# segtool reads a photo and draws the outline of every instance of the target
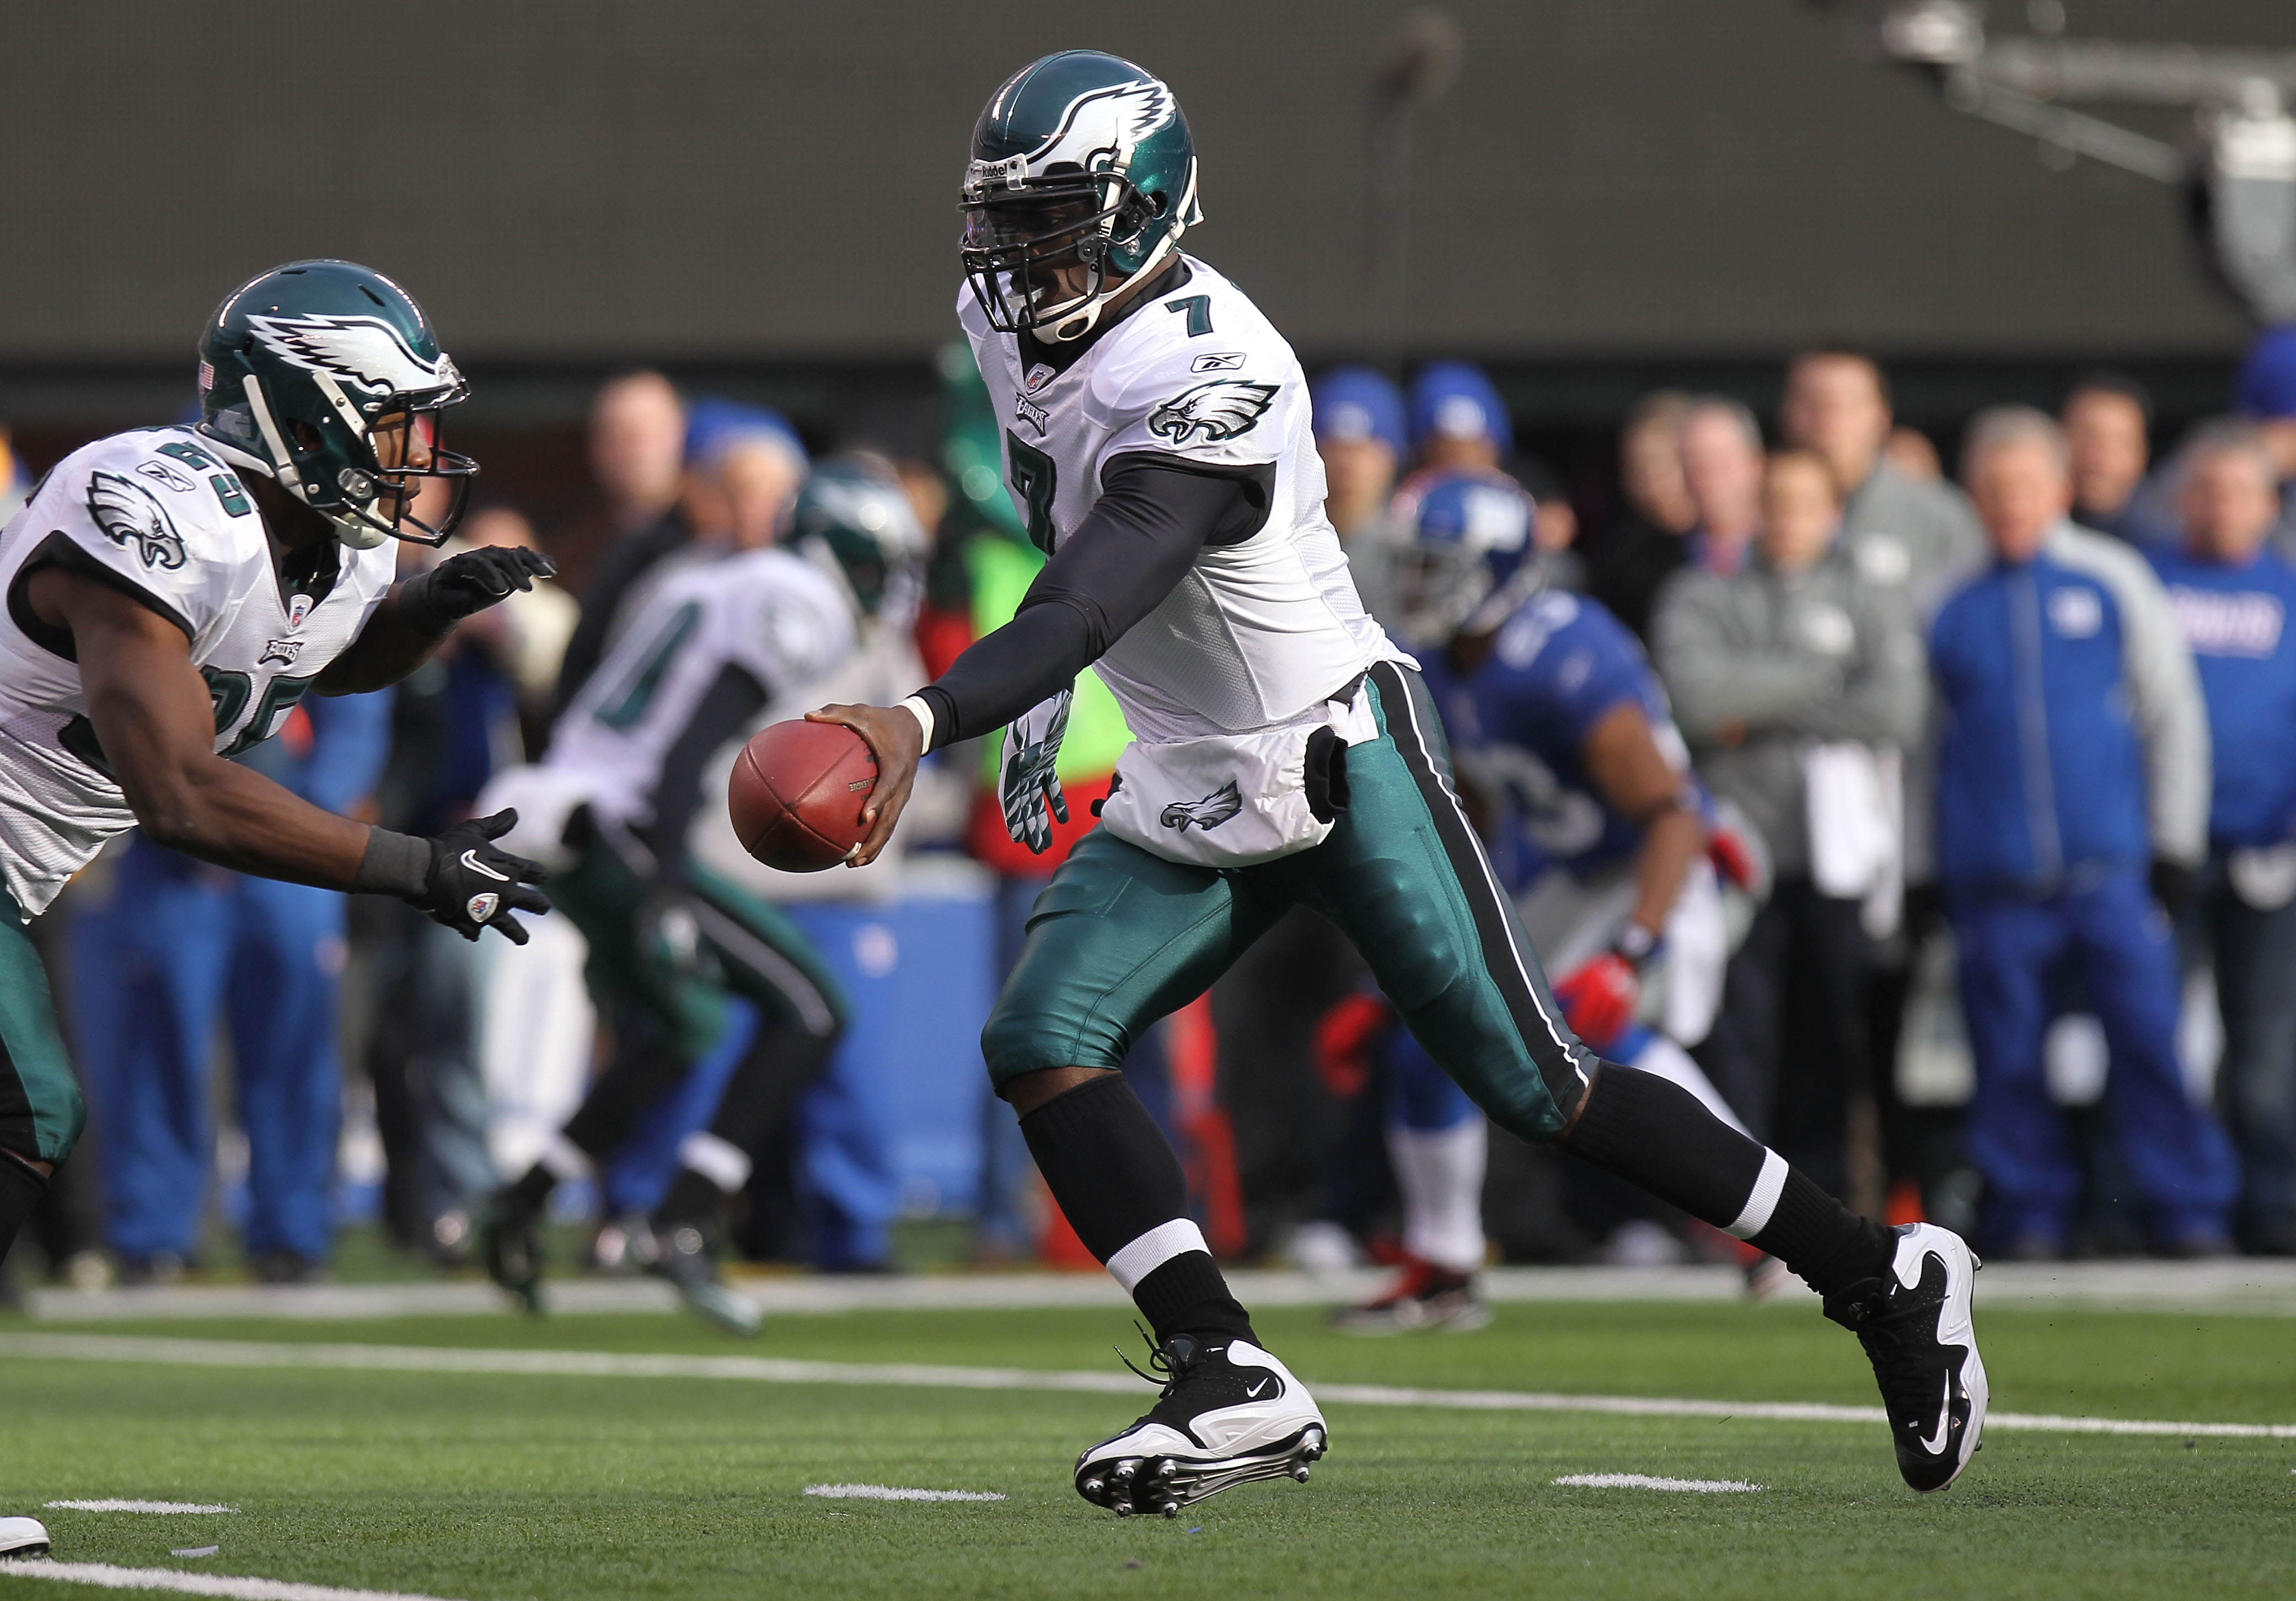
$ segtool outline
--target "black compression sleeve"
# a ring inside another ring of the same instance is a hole
[[[1258,531],[1267,518],[1273,469],[1214,473],[1168,457],[1137,454],[1118,458],[1103,475],[1103,494],[1034,582],[1013,621],[972,645],[922,696],[935,714],[934,747],[990,732],[1064,686],[1165,600],[1208,544],[1236,543]]]
[[[701,801],[701,778],[710,757],[740,732],[767,702],[767,691],[755,676],[740,666],[728,664],[721,671],[664,758],[654,796],[653,818],[646,831],[647,842],[655,855],[658,877],[668,877],[683,865],[690,825]]]

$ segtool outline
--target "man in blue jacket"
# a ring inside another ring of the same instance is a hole
[[[2296,633],[2287,625],[2296,609],[2296,570],[2265,543],[2282,510],[2275,463],[2259,432],[2249,424],[2220,423],[2203,428],[2183,452],[2179,502],[2185,544],[2153,558],[2200,674],[2216,755],[2209,859],[2180,927],[2188,953],[2202,960],[2212,953],[2226,1044],[2217,1080],[2217,1100],[2241,1154],[2244,1178],[2235,1230],[2243,1247],[2259,1254],[2296,1254]]]
[[[2175,1041],[2181,987],[2169,921],[2161,910],[2204,855],[2210,785],[2208,730],[2192,663],[2157,581],[2134,551],[2070,524],[2070,486],[2065,437],[2053,420],[2027,407],[1999,407],[1972,422],[1963,470],[1994,550],[1994,563],[1943,606],[1930,642],[1942,726],[1938,804],[1939,872],[1960,949],[1961,984],[1978,1075],[1968,1129],[1969,1155],[1987,1181],[1990,1233],[2014,1255],[2049,1256],[2062,1252],[2079,1176],[2044,1076],[2045,976],[2067,958],[2079,969],[2112,1051],[2110,1090],[2121,1139],[2161,1248],[2181,1255],[2220,1253],[2239,1174],[2229,1141],[2184,1086]]]

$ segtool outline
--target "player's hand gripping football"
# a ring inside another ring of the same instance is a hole
[[[911,793],[923,751],[923,731],[916,717],[905,707],[839,704],[806,714],[806,721],[841,724],[854,731],[869,747],[878,764],[878,777],[861,816],[872,827],[846,864],[855,867],[866,866],[883,851]]]
[[[548,876],[542,865],[499,849],[492,842],[517,825],[515,809],[459,823],[430,839],[431,862],[422,893],[406,897],[437,921],[474,942],[490,926],[519,945],[528,943],[529,934],[511,911],[546,912],[551,907],[545,894],[532,886]]]
[[[1008,836],[1037,855],[1051,846],[1054,817],[1065,825],[1070,820],[1070,812],[1056,769],[1058,753],[1068,723],[1073,698],[1073,687],[1061,690],[1008,725],[1004,736],[1000,764],[1000,799]]]

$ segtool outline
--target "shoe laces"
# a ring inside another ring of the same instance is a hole
[[[1191,1339],[1189,1344],[1196,1348],[1193,1353],[1174,1353],[1169,1342],[1160,1342],[1136,1319],[1136,1327],[1148,1345],[1148,1368],[1136,1365],[1120,1346],[1113,1348],[1126,1367],[1143,1380],[1160,1386],[1160,1399],[1168,1398],[1190,1376],[1201,1359],[1202,1348]]]

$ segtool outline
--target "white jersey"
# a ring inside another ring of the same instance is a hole
[[[578,782],[594,813],[605,821],[639,827],[652,821],[655,791],[668,756],[726,667],[745,671],[769,698],[824,674],[854,650],[856,633],[851,603],[835,579],[787,550],[766,549],[691,564],[663,578],[559,721],[543,765]]]
[[[360,551],[330,542],[336,571],[290,589],[276,567],[262,520],[235,472],[190,428],[160,428],[121,433],[80,448],[58,465],[0,535],[0,583],[8,600],[0,628],[0,865],[9,892],[27,915],[44,911],[72,874],[135,821],[90,725],[70,633],[45,627],[28,604],[28,580],[41,566],[58,565],[130,592],[184,632],[212,698],[217,752],[234,756],[276,732],[310,683],[357,636],[395,578],[396,551],[389,545]]]
[[[1286,341],[1239,290],[1201,262],[1185,256],[1186,282],[1145,299],[1062,371],[1039,361],[1025,371],[1019,337],[992,331],[968,290],[958,310],[1004,435],[1006,484],[1035,543],[1049,554],[1077,529],[1102,492],[1102,472],[1120,455],[1149,453],[1264,481],[1269,513],[1258,533],[1236,544],[1205,548],[1178,587],[1095,664],[1140,740],[1161,743],[1274,728],[1319,712],[1325,698],[1380,659],[1407,660],[1363,608],[1323,505],[1327,486],[1314,442],[1305,373]]]

